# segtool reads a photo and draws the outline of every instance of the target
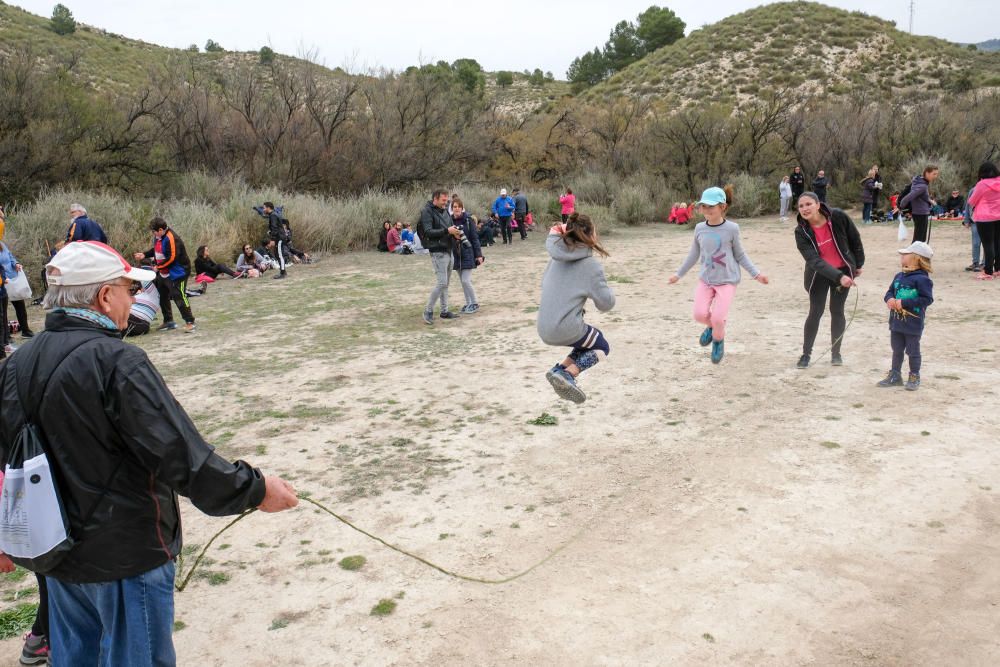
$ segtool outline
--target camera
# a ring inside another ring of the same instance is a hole
[[[461,228],[456,227],[459,231],[459,235],[458,237],[464,247],[471,247],[471,243],[464,232]]]

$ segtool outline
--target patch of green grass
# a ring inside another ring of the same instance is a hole
[[[381,599],[371,610],[370,615],[375,616],[387,616],[393,613],[397,606],[397,602],[390,599]]]
[[[610,274],[606,277],[608,282],[614,282],[624,284],[634,284],[636,281],[628,277],[615,274]]]
[[[37,604],[33,603],[23,603],[0,613],[0,639],[7,639],[19,636],[30,628],[34,622],[37,611]]]
[[[21,567],[17,567],[15,570],[9,573],[0,574],[0,581],[11,582],[18,582],[24,579],[30,574],[30,571]]]
[[[713,635],[709,633],[703,633],[702,638],[706,641],[710,643],[715,643],[715,639]]]
[[[842,447],[838,443],[830,441],[824,441],[819,444],[824,447],[830,449],[837,449]]]
[[[342,569],[350,571],[356,571],[362,568],[366,562],[366,557],[359,555],[352,556],[349,556],[344,558],[339,561],[339,565]]]
[[[929,528],[943,528],[945,524],[940,521],[935,520],[933,521],[926,522],[926,526]]]
[[[928,436],[932,434],[928,431],[921,431],[921,435],[924,436]]]
[[[546,412],[543,412],[542,414],[535,418],[528,421],[528,424],[539,426],[553,426],[558,424],[558,418]]]
[[[174,632],[178,632],[186,628],[186,623],[180,620],[174,621],[173,630]]]
[[[282,629],[289,625],[289,620],[285,618],[275,618],[272,622],[268,629],[270,631]]]

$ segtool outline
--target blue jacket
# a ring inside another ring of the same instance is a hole
[[[0,270],[4,271],[7,276],[13,277],[16,273],[16,265],[19,263],[16,258],[5,243],[0,242]]]
[[[889,318],[889,330],[907,334],[921,334],[924,327],[927,308],[933,303],[933,283],[925,270],[920,269],[910,272],[898,272],[884,297],[884,301],[894,298],[901,300],[903,309],[909,313],[900,314],[895,311],[890,311]]]
[[[107,238],[101,226],[96,222],[83,215],[73,220],[67,231],[66,242],[79,241],[97,241],[107,244]]]
[[[515,203],[513,199],[508,196],[499,196],[494,202],[492,208],[493,213],[500,217],[509,217],[513,216],[515,209]]]
[[[463,213],[462,219],[453,219],[454,225],[460,228],[465,234],[471,245],[467,246],[460,242],[453,243],[454,269],[458,271],[477,268],[476,258],[481,257],[482,254],[478,231],[467,213]]]
[[[974,185],[969,191],[965,201],[966,201],[964,212],[963,225],[968,227],[974,224],[972,217],[973,213],[973,207],[967,202],[972,195],[975,189]]]
[[[929,185],[922,175],[914,177],[911,182],[911,189],[909,193],[898,202],[898,206],[901,210],[906,209],[908,204],[912,215],[928,215],[931,211],[931,200],[929,190]]]

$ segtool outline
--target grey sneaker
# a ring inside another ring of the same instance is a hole
[[[905,384],[905,389],[909,391],[914,391],[918,390],[921,382],[919,374],[914,373],[910,372],[908,378]]]
[[[37,636],[29,632],[24,638],[24,643],[20,659],[20,663],[25,665],[46,664],[49,656],[49,646],[47,638],[45,635]]]
[[[480,308],[479,304],[474,303],[466,306],[463,310],[464,313],[471,314],[476,313]]]
[[[831,358],[831,366],[843,366],[843,359],[840,354],[834,353]]]
[[[178,328],[178,325],[173,320],[169,322],[164,322],[161,326],[157,328],[157,331],[163,331],[174,330]]]
[[[428,325],[433,325],[433,311],[424,311],[423,316],[423,321]]]
[[[456,313],[449,311],[445,311],[440,313],[439,317],[442,319],[458,319],[460,316]]]
[[[809,367],[810,361],[810,355],[804,354],[800,356],[800,357],[796,365],[797,369],[805,369]]]
[[[903,381],[900,372],[894,370],[890,370],[886,377],[876,384],[879,387],[886,387],[903,386]],[[919,384],[919,377],[918,382]]]
[[[549,370],[546,374],[546,378],[559,397],[581,405],[586,399],[586,395],[577,385],[575,379],[569,372],[557,366]]]

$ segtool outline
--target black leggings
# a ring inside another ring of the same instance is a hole
[[[177,280],[166,278],[157,274],[155,282],[159,294],[160,302],[164,323],[173,322],[173,314],[171,300],[175,303],[180,311],[181,315],[186,323],[194,323],[195,319],[186,294],[187,276]]]
[[[30,331],[28,320],[26,304],[24,300],[10,302],[13,306],[21,332]],[[7,323],[9,319],[7,315],[7,308],[9,299],[3,296],[1,305],[4,312],[3,321],[4,325],[2,337],[2,342],[5,344],[11,342],[11,337],[9,327]]]
[[[810,355],[817,335],[821,318],[826,305],[827,294],[830,293],[830,302],[832,354],[840,354],[842,338],[846,328],[845,305],[850,288],[844,288],[839,284],[817,274],[814,279],[809,291],[810,305],[809,312],[804,327],[803,355]]]
[[[36,617],[31,630],[31,633],[36,636],[43,636],[48,637],[49,633],[47,584],[44,576],[36,574],[36,579],[38,584],[39,598],[39,603],[36,614]]]
[[[913,214],[912,217],[914,224],[913,242],[920,241],[927,243],[929,243],[930,231],[931,233],[929,215],[923,215]]]
[[[983,246],[984,254],[984,262],[982,271],[987,274],[991,274],[1000,271],[1000,229],[1000,221],[992,221],[990,222],[976,222],[976,228],[978,232]]]

